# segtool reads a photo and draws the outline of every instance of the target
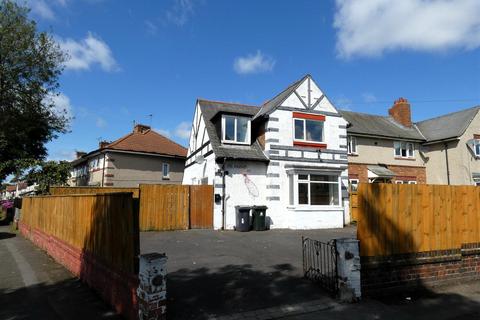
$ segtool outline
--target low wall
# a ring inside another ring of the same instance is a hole
[[[52,258],[72,272],[76,276],[77,276],[89,286],[99,293],[106,302],[113,306],[117,313],[121,314],[128,319],[138,319],[138,310],[136,292],[138,285],[138,279],[135,275],[113,270],[102,263],[91,254],[82,250],[78,249],[56,237],[45,233],[38,229],[30,227],[20,221],[19,228],[23,236],[30,240],[36,245],[47,252]]]
[[[361,257],[361,273],[362,295],[372,296],[411,290],[422,288],[427,288],[447,284],[452,284],[471,280],[480,279],[480,243],[463,244],[461,249],[431,251],[412,254],[402,254],[389,256],[373,257]]]

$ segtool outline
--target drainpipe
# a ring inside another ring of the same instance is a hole
[[[448,143],[446,143],[444,144],[445,150],[446,168],[447,174],[447,184],[450,185],[450,172],[449,168],[448,151]]]
[[[106,153],[104,153],[103,162],[102,177],[102,187],[104,187],[105,170],[105,169]]]
[[[226,172],[225,168],[226,164],[226,158],[223,159],[222,170],[222,186],[223,184],[222,193],[222,230],[225,230],[226,220],[225,222],[226,216],[226,191]]]

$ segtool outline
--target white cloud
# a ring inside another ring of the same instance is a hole
[[[57,114],[64,115],[70,118],[72,117],[73,113],[73,107],[71,104],[69,97],[62,93],[58,93],[60,94],[53,94],[49,95],[45,98],[45,102],[52,105],[52,106]]]
[[[32,0],[34,1],[29,1],[28,4],[30,8],[32,13],[44,19],[49,20],[53,20],[55,19],[55,15],[53,11],[49,5],[43,0]]]
[[[153,22],[149,20],[145,20],[144,22],[147,30],[147,33],[151,35],[155,35],[156,34],[158,30],[158,26]]]
[[[181,122],[176,128],[174,133],[176,137],[178,137],[182,139],[187,139],[190,137],[191,125],[192,127],[191,123],[187,122]]]
[[[431,52],[448,50],[453,48],[474,49],[480,47],[480,0],[404,0],[400,1],[380,0],[336,0],[336,12],[333,26],[337,29],[337,51],[339,56],[343,58],[350,58],[354,56],[380,56],[386,51],[402,49]]]
[[[260,50],[257,50],[256,54],[250,54],[245,57],[237,57],[234,62],[233,67],[236,72],[240,74],[250,74],[266,72],[272,71],[275,65],[276,61],[272,58],[263,54]]]
[[[155,129],[153,130],[169,138],[175,137],[181,139],[188,139],[190,136],[191,127],[191,123],[187,122],[180,122],[173,131],[166,129]]]
[[[101,117],[97,117],[95,123],[98,128],[104,128],[108,125],[107,124],[106,120]]]
[[[377,101],[377,97],[374,94],[370,93],[363,93],[362,96],[363,100],[367,103],[372,103]]]
[[[185,25],[194,13],[194,0],[175,0],[173,5],[166,13],[166,17],[167,21],[172,23],[178,26],[182,26]]]
[[[89,70],[93,64],[98,64],[104,71],[118,71],[119,68],[113,56],[113,54],[109,46],[101,39],[89,32],[84,40],[77,41],[69,38],[65,39],[59,39],[57,40],[62,50],[66,51],[68,53],[69,57],[65,64],[66,69],[77,70]]]

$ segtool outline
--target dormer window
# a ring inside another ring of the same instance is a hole
[[[240,116],[222,115],[222,142],[226,143],[245,144],[250,144],[250,118]]]

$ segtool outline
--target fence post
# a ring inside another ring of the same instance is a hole
[[[166,266],[167,258],[165,254],[153,253],[140,255],[139,286],[137,290],[139,313],[139,320],[151,320],[166,319]]]
[[[338,292],[340,300],[346,302],[353,302],[359,300],[361,297],[361,278],[360,271],[361,267],[359,251],[359,242],[357,239],[343,238],[335,239],[335,243],[337,254]]]

